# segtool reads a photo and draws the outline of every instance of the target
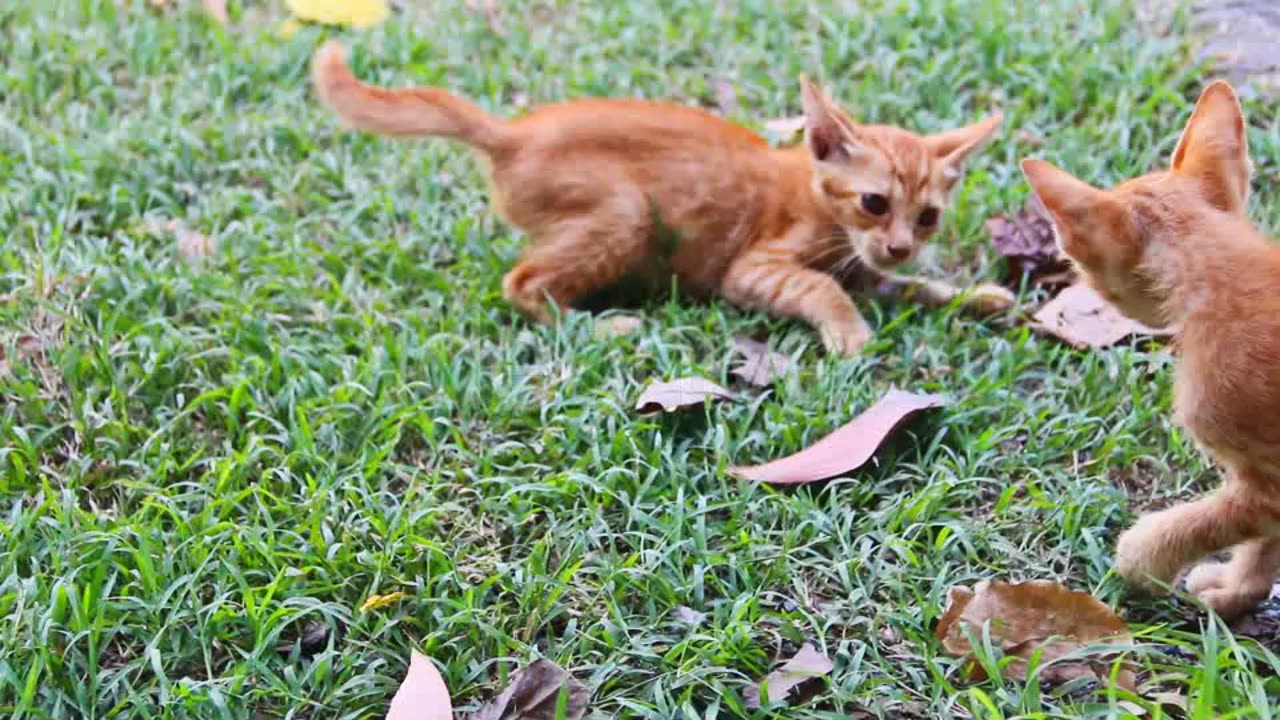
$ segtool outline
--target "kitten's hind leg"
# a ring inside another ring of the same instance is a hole
[[[773,314],[804,319],[820,331],[825,347],[830,351],[845,356],[856,355],[872,336],[871,329],[839,282],[832,276],[806,267],[786,258],[767,252],[755,251],[741,256],[730,265],[721,283],[721,292],[725,298],[739,305],[762,309]]]
[[[503,279],[504,296],[520,311],[539,322],[550,325],[558,312],[567,311],[575,301],[618,280],[645,256],[646,238],[643,227],[623,227],[618,222],[605,226],[593,226],[582,222],[559,226],[553,234],[538,236],[516,265]]]
[[[1229,476],[1222,488],[1203,498],[1144,516],[1118,539],[1116,551],[1116,568],[1120,575],[1135,585],[1149,589],[1157,589],[1162,585],[1171,585],[1181,570],[1203,557],[1246,541],[1261,537],[1275,527],[1276,517],[1270,503],[1263,501],[1246,485]]]
[[[1234,547],[1229,562],[1208,562],[1197,566],[1187,575],[1187,589],[1222,617],[1230,618],[1249,611],[1267,599],[1280,572],[1280,536],[1248,541]]]

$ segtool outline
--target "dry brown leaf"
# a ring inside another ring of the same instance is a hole
[[[216,241],[211,237],[189,229],[181,220],[171,218],[166,220],[155,218],[148,218],[143,222],[142,227],[145,232],[154,235],[160,235],[171,232],[175,237],[178,255],[184,259],[190,261],[210,255],[216,247]]]
[[[749,384],[759,387],[769,387],[777,377],[790,371],[794,364],[789,356],[770,350],[767,344],[742,336],[734,336],[733,341],[734,348],[743,356],[743,362],[730,372]]]
[[[809,643],[805,643],[795,655],[783,665],[772,672],[758,684],[749,687],[743,694],[748,708],[757,708],[787,699],[794,691],[799,692],[800,686],[829,674],[834,668],[834,663]]]
[[[391,701],[385,720],[452,720],[452,704],[446,684],[430,659],[414,651],[411,656],[409,668],[404,681]]]
[[[1158,337],[1170,335],[1170,331],[1151,328],[1123,315],[1083,282],[1078,282],[1060,293],[1057,297],[1042,307],[1033,317],[1032,328],[1059,338],[1078,348],[1107,348],[1133,336],[1147,336]]]
[[[471,716],[471,720],[557,720],[557,709],[562,691],[567,692],[567,702],[563,720],[577,720],[585,714],[589,697],[587,688],[549,660],[540,659],[513,675],[507,688],[497,697]]]
[[[946,405],[946,399],[940,395],[922,395],[893,389],[870,408],[848,423],[804,450],[792,455],[763,465],[731,468],[731,472],[746,478],[772,484],[800,484],[826,479],[855,470],[867,462],[887,437],[905,421],[922,411]]]
[[[1008,262],[1008,272],[1004,283],[1016,289],[1025,280],[1034,286],[1060,289],[1073,282],[1075,274],[1069,259],[1061,252],[1055,240],[1052,224],[1039,198],[1033,194],[1023,209],[1013,216],[1002,214],[993,216],[984,223],[993,246]]]
[[[302,656],[313,655],[326,647],[331,633],[329,625],[323,622],[311,622],[306,624],[301,634],[296,640],[278,645],[276,649],[279,654],[288,656],[297,648]]]
[[[1127,624],[1104,604],[1087,593],[1070,590],[1055,582],[1041,580],[1013,583],[981,581],[972,589],[962,586],[951,587],[946,609],[934,632],[949,653],[958,657],[970,657],[974,650],[964,629],[979,639],[987,622],[992,643],[999,645],[1005,654],[1019,659],[1005,664],[1002,671],[1005,676],[1016,679],[1025,678],[1029,660],[1037,651],[1041,653],[1038,670],[1039,679],[1051,683],[1061,683],[1080,678],[1089,678],[1104,682],[1109,680],[1112,664],[1106,656],[1115,653],[1099,653],[1087,658],[1080,652],[1086,647],[1105,643],[1127,645],[1132,641]],[[974,681],[986,680],[986,672],[980,663],[971,660],[966,667],[967,676]],[[1126,667],[1117,676],[1119,686],[1133,691],[1135,678],[1133,671]]]
[[[671,412],[681,408],[701,405],[708,400],[724,399],[729,400],[735,398],[731,392],[712,382],[701,378],[692,377],[668,381],[654,382],[647,387],[637,402],[635,409],[641,413],[653,413],[660,410]]]
[[[635,333],[643,327],[643,318],[631,315],[610,315],[596,319],[594,333],[597,338],[606,338],[626,336]]]
[[[37,335],[25,334],[19,334],[11,340],[14,347],[14,359],[18,361],[25,361],[37,357],[44,349],[44,340]],[[12,366],[8,357],[6,347],[9,343],[0,344],[0,378],[10,375],[12,371]]]
[[[771,119],[764,123],[764,128],[770,133],[776,136],[781,140],[791,140],[796,135],[802,131],[804,127],[805,119],[803,115],[794,116]]]
[[[502,21],[501,15],[497,0],[466,0],[465,4],[468,10],[475,12],[482,12],[491,31],[498,36],[506,36],[506,31]]]

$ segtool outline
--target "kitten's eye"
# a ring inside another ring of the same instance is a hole
[[[868,213],[875,216],[881,216],[885,214],[889,211],[889,201],[886,196],[878,194],[863,194],[861,197],[861,207]]]
[[[920,214],[918,218],[918,224],[922,227],[928,228],[933,227],[938,223],[940,214],[938,209],[933,207],[926,207]]]

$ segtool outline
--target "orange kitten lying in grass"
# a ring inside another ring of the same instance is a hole
[[[1144,516],[1119,539],[1116,555],[1117,571],[1136,585],[1149,586],[1172,583],[1181,570],[1213,553],[1231,547],[1230,562],[1200,564],[1187,575],[1188,589],[1225,617],[1247,611],[1266,598],[1280,570],[1280,250],[1256,230],[1245,215],[1251,169],[1242,110],[1230,85],[1219,81],[1205,89],[1179,141],[1169,169],[1128,181],[1110,190],[1098,190],[1040,160],[1024,160],[1023,171],[1052,216],[1059,242],[1092,286],[1128,316],[1153,326],[1177,326],[1178,361],[1175,379],[1175,411],[1180,422],[1223,468],[1224,485],[1207,497]]]
[[[445,137],[465,142],[488,161],[497,212],[532,237],[531,244],[503,282],[505,297],[522,312],[544,323],[589,293],[655,266],[669,267],[685,289],[718,293],[734,303],[806,320],[818,329],[828,349],[847,356],[857,353],[873,335],[870,328],[833,274],[856,261],[879,274],[913,257],[934,232],[964,162],[999,127],[999,115],[967,128],[924,137],[894,127],[857,125],[813,84],[803,83],[806,142],[797,148],[773,149],[758,135],[703,111],[673,104],[631,100],[587,99],[545,106],[517,119],[500,120],[442,89],[426,87],[393,90],[365,85],[350,73],[341,48],[330,42],[313,59],[313,80],[322,101],[352,127],[388,135]],[[887,276],[895,286],[931,305],[948,304],[962,293],[939,281]],[[1011,306],[1014,297],[1001,287],[984,285],[965,298],[971,306],[990,313]],[[674,248],[662,243],[662,228],[675,229],[680,239]]]

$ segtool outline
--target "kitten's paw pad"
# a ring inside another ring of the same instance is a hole
[[[997,314],[1012,308],[1016,304],[1017,296],[1005,287],[989,283],[984,283],[974,288],[966,300],[968,305],[983,314]]]
[[[1228,586],[1227,577],[1227,564],[1219,562],[1206,562],[1192,568],[1187,575],[1185,580],[1187,591],[1192,594],[1198,596],[1205,592],[1224,589]]]
[[[1163,552],[1167,547],[1164,533],[1155,525],[1144,519],[1122,534],[1117,544],[1115,556],[1116,572],[1130,584],[1146,591],[1159,592],[1171,585],[1181,569],[1164,556]]]
[[[847,325],[832,325],[823,326],[820,330],[824,346],[828,352],[846,357],[852,357],[858,355],[862,349],[872,338],[872,331],[864,325],[851,324]]]

